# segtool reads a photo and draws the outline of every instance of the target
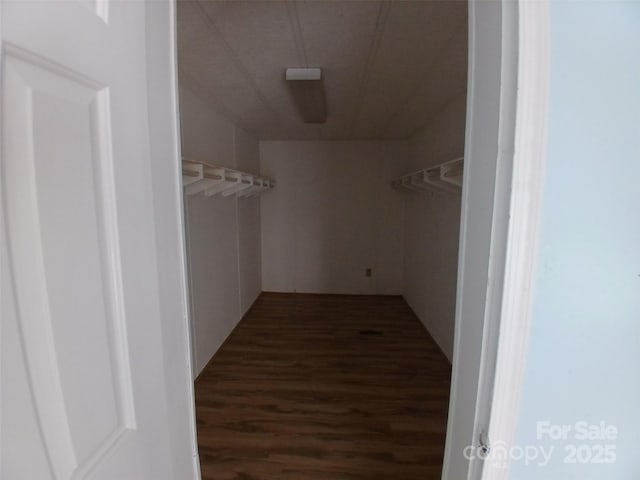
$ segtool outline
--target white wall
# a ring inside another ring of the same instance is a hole
[[[516,480],[537,479],[637,479],[640,471],[638,448],[640,444],[640,222],[640,159],[640,4],[636,2],[555,2],[551,3],[551,57],[549,133],[540,241],[531,332],[516,444],[555,449],[549,464],[543,467],[513,461],[511,478]],[[596,424],[603,421],[618,428],[617,438],[591,441],[576,439],[575,423],[579,421]],[[565,441],[552,441],[544,434],[539,439],[536,429],[538,420],[572,427]],[[592,463],[590,459],[603,460],[606,456],[592,457],[599,452],[595,445],[613,445],[616,460],[611,463]],[[583,452],[584,463],[566,463],[569,444],[587,445]]]
[[[261,172],[278,182],[276,188],[261,196],[263,280],[263,291],[351,294],[401,294],[403,270],[404,193],[394,190],[389,182],[406,171],[407,142],[357,141],[271,141],[260,143]],[[365,277],[366,268],[372,268],[372,277]]]
[[[193,345],[196,376],[201,371],[259,294],[261,290],[260,204],[258,198],[208,197],[201,194],[186,197],[185,202],[188,244]],[[259,151],[258,142],[234,124],[211,109],[187,88],[181,88],[180,99],[183,156],[195,160],[200,160],[249,172],[259,172]]]
[[[459,232],[461,204],[459,194],[443,194],[407,193],[404,238],[404,297],[451,362],[452,358],[457,276]],[[464,93],[451,102],[424,128],[413,136],[409,142],[410,153],[408,171],[414,171],[435,164],[463,156],[464,148],[466,101]]]
[[[261,220],[260,199],[241,197],[237,199],[237,219],[239,263],[240,307],[242,315],[248,310],[262,290],[261,255]],[[235,146],[236,166],[240,171],[260,173],[259,148],[259,143],[240,128],[235,128]]]

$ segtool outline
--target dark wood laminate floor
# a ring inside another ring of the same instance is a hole
[[[450,365],[401,297],[312,295],[264,293],[215,356],[196,384],[196,400],[199,448],[203,480],[243,479],[332,480],[372,479],[419,480],[439,479],[443,457],[450,381]]]

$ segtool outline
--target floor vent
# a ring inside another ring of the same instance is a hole
[[[384,334],[380,331],[374,330],[360,330],[359,333],[361,335],[382,335]]]

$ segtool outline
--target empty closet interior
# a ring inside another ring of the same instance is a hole
[[[452,1],[201,1],[177,2],[178,52],[185,213],[191,310],[194,375],[199,375],[262,292],[352,295],[402,296],[448,360],[452,359],[466,107],[467,59],[467,3]]]
[[[202,478],[439,478],[443,460],[453,345],[467,88],[467,4],[459,1],[197,1],[177,1],[177,26],[183,182],[189,280],[192,348]]]

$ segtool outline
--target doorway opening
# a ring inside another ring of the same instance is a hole
[[[451,363],[453,357],[467,101],[468,17],[466,2],[304,2],[238,2],[179,1],[177,8],[179,81],[193,357],[202,478],[331,478],[342,475],[364,479],[386,471],[390,478],[439,478],[443,461]],[[286,71],[293,68],[320,69],[309,84],[291,86]],[[320,101],[326,118],[319,120],[313,111]]]

